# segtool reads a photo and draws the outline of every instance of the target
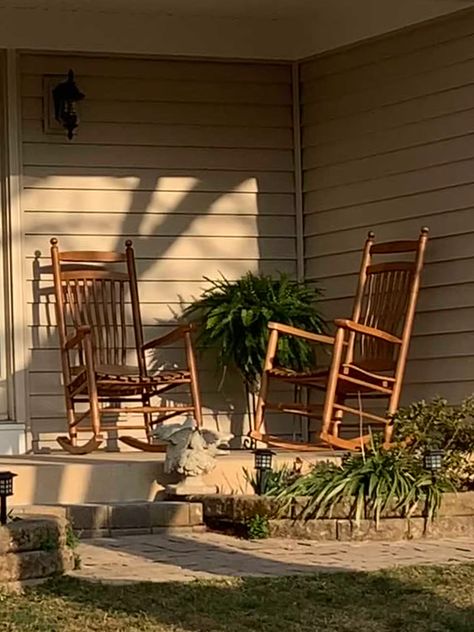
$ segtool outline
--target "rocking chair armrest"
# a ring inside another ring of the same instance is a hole
[[[335,322],[336,327],[344,329],[353,332],[381,339],[394,344],[401,344],[403,340],[383,330],[360,324],[348,319],[336,319]]]
[[[66,340],[65,345],[65,349],[69,350],[80,345],[85,337],[91,334],[91,328],[88,326],[81,326],[76,328],[76,332]]]
[[[192,331],[192,325],[182,325],[177,327],[165,335],[151,340],[142,345],[142,350],[144,351],[158,347],[170,344],[174,342],[183,338],[188,333]]]
[[[326,335],[313,333],[291,326],[279,323],[273,322],[269,322],[267,327],[271,330],[275,330],[283,334],[287,335],[291,335],[305,339],[313,342],[317,342],[325,344],[334,344],[334,338]]]

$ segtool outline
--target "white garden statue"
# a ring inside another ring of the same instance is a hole
[[[224,448],[228,447],[228,443],[233,435],[220,433],[198,427],[194,419],[189,416],[182,424],[164,424],[157,427],[153,435],[158,439],[168,443],[164,468],[166,473],[176,473],[181,476],[181,480],[176,484],[167,486],[167,492],[180,496],[185,495],[215,493],[217,488],[206,485],[202,477],[213,470],[216,466],[216,456]]]

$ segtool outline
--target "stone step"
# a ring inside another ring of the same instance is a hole
[[[23,515],[54,516],[68,520],[78,537],[83,538],[120,536],[127,535],[140,535],[179,529],[204,529],[202,504],[198,502],[168,501],[156,501],[154,502],[125,502],[104,504],[100,503],[30,505],[16,506],[13,511],[13,515],[19,517]]]
[[[0,526],[0,590],[14,590],[20,587],[23,582],[31,580],[38,580],[72,570],[75,558],[68,535],[68,523],[57,516],[29,516],[23,515],[22,519],[9,522],[5,525]]]

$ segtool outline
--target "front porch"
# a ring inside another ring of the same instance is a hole
[[[0,457],[0,470],[8,470],[17,474],[14,497],[10,500],[15,506],[83,504],[92,503],[102,504],[135,501],[151,501],[164,497],[164,487],[173,480],[163,472],[164,454],[153,454],[138,452],[111,453],[100,451],[84,456],[71,455],[58,451],[48,454],[33,454],[11,457]],[[254,464],[254,456],[250,451],[236,450],[229,453],[218,456],[216,469],[205,476],[206,485],[215,486],[217,492],[223,494],[240,494],[251,493],[251,489],[245,479],[243,467],[252,472]],[[333,451],[312,453],[280,452],[275,457],[276,466],[286,464],[291,466],[298,457],[307,465],[323,460],[338,459]]]
[[[164,1],[158,8],[145,1],[130,16],[127,2],[113,8],[106,0],[85,11],[76,2],[19,8],[17,1],[0,8],[2,43],[2,123],[7,141],[1,147],[5,295],[1,297],[0,335],[5,339],[0,365],[0,452],[17,453],[56,449],[56,436],[65,432],[65,417],[48,253],[49,238],[56,234],[65,248],[115,249],[130,237],[136,246],[145,332],[150,338],[165,332],[182,307],[204,288],[202,276],[235,279],[249,270],[274,274],[281,271],[324,287],[323,309],[327,320],[347,314],[353,293],[360,246],[369,228],[382,240],[412,237],[424,223],[432,232],[403,394],[404,403],[441,394],[456,402],[474,390],[472,349],[474,313],[472,263],[472,85],[471,80],[474,15],[471,9],[431,21],[441,14],[467,7],[465,2],[413,2],[403,9],[391,3],[360,3],[356,14],[349,3],[231,3],[219,10],[203,2],[197,17],[186,2],[175,16]],[[21,465],[32,481],[42,470],[52,497],[63,497],[63,481],[75,480],[75,467],[85,481],[76,498],[91,498],[88,486],[97,468],[137,462],[136,493],[141,499],[154,494],[152,464],[145,455],[117,455],[118,461],[104,452],[89,463],[73,460],[60,466],[56,454],[30,457]],[[204,360],[200,366],[206,426],[243,437],[249,429],[248,404],[236,375],[219,392],[214,368]],[[79,87],[86,93],[77,134],[72,143],[53,125],[45,109],[45,85],[64,77],[73,67]],[[277,422],[272,432],[284,438],[295,430]],[[162,361],[175,363],[179,351],[172,347]],[[35,498],[34,483],[25,486],[25,499]],[[223,459],[231,470],[232,455]]]

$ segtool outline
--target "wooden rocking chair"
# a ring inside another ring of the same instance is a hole
[[[277,323],[269,323],[270,334],[256,413],[255,427],[249,434],[255,440],[285,449],[312,450],[325,446],[353,450],[361,449],[370,437],[370,433],[361,430],[366,423],[384,428],[384,442],[390,443],[392,433],[391,416],[398,408],[415,311],[425,250],[428,237],[428,229],[423,228],[417,241],[397,241],[374,244],[374,234],[370,232],[364,248],[357,291],[351,319],[335,320],[336,334],[332,337],[316,334]],[[332,360],[330,368],[300,373],[278,365],[276,361],[279,337],[284,335],[297,336],[310,342],[332,345]],[[265,411],[276,411],[321,420],[317,440],[306,442],[285,441],[264,431]],[[291,384],[306,392],[306,402],[278,403],[269,401],[269,386],[274,381]],[[364,411],[362,405],[363,399],[388,398],[387,416]],[[346,438],[341,436],[345,414],[356,420],[352,427],[358,436]],[[314,389],[325,392],[324,406],[311,405],[310,392]],[[405,253],[412,256],[411,260],[386,260],[391,255],[401,255]],[[347,404],[348,400],[356,401],[353,407]],[[385,260],[374,262],[374,256]]]
[[[125,253],[113,252],[81,251],[59,252],[57,239],[50,240],[56,304],[56,313],[60,345],[69,436],[57,439],[62,448],[73,454],[86,454],[99,447],[103,440],[102,431],[115,433],[120,440],[129,446],[147,451],[163,451],[163,446],[153,442],[153,429],[155,425],[182,413],[190,413],[200,426],[202,422],[199,388],[190,326],[182,326],[161,337],[144,343],[139,301],[134,253],[131,241],[127,241]],[[144,352],[179,341],[183,342],[187,365],[186,370],[161,370],[151,375],[147,370]],[[191,405],[166,405],[161,398],[167,391],[185,385],[190,388]],[[125,414],[143,414],[144,425],[123,425],[115,419],[113,424],[102,424],[102,417],[112,415],[116,417]],[[130,436],[120,436],[119,431],[124,430],[145,430],[146,441]],[[77,439],[80,431],[92,433],[92,437],[84,444],[78,446]],[[76,412],[76,406],[79,402],[88,405],[84,412]],[[131,347],[133,351],[134,363],[127,363]],[[131,302],[131,323],[126,304],[127,300]],[[152,405],[152,398],[160,398],[159,405]],[[89,423],[86,427],[80,423],[88,419]],[[133,337],[127,334],[133,329]],[[116,270],[120,263],[122,271]]]

